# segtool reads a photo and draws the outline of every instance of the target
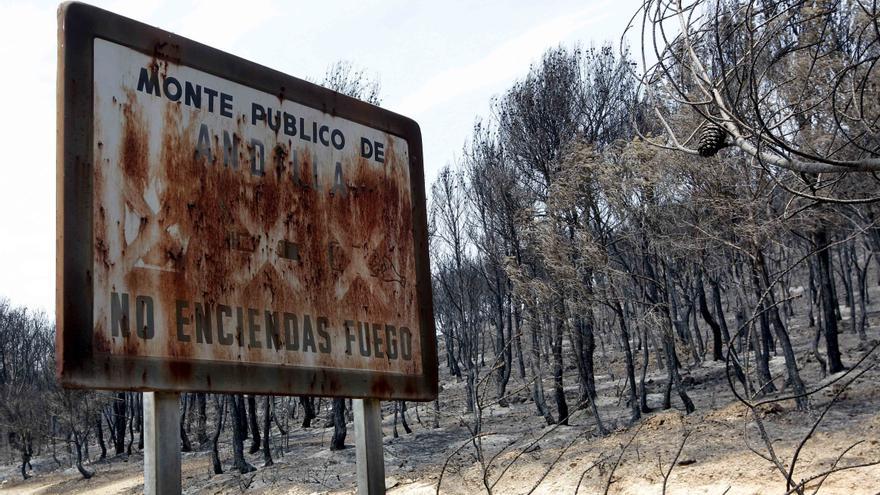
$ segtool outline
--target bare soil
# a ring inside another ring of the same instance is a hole
[[[569,426],[546,426],[517,377],[511,378],[509,392],[517,391],[509,407],[489,406],[483,412],[482,451],[487,470],[485,479],[468,429],[473,417],[464,412],[464,384],[441,370],[441,428],[433,429],[433,403],[410,404],[408,415],[414,431],[393,439],[391,408],[387,404],[384,422],[386,483],[391,494],[434,494],[440,481],[440,493],[465,494],[484,492],[487,483],[495,493],[603,494],[662,494],[664,479],[686,432],[689,436],[667,480],[666,494],[744,495],[787,492],[785,479],[771,463],[757,454],[768,455],[749,410],[734,398],[724,377],[724,363],[706,361],[683,372],[698,411],[685,416],[674,392],[672,410],[660,411],[665,374],[651,362],[648,402],[656,410],[635,425],[628,425],[622,358],[612,353],[606,341],[611,364],[597,379],[599,412],[611,434],[600,436],[587,408],[573,412]],[[247,457],[259,470],[243,476],[231,470],[231,447],[227,442],[220,447],[226,474],[212,475],[209,450],[183,454],[184,493],[260,493],[277,494],[354,493],[355,463],[353,425],[349,424],[348,449],[335,452],[328,450],[333,428],[321,427],[329,422],[322,416],[311,429],[294,428],[285,441],[275,428],[273,438],[275,466],[263,468],[261,453]],[[803,480],[832,468],[880,460],[880,367],[873,367],[841,394],[800,454],[793,479]],[[86,481],[59,453],[60,465],[45,451],[33,460],[32,478],[22,482],[14,457],[4,457],[0,469],[0,494],[51,494],[66,493],[133,494],[143,491],[142,455],[86,463],[96,476]],[[791,400],[763,406],[759,411],[777,456],[788,466],[795,448],[841,385],[841,380],[813,395],[811,412],[797,412]],[[807,492],[854,495],[880,495],[880,465],[832,473],[819,487],[817,480],[809,484]],[[841,376],[824,377],[809,348],[815,330],[796,317],[789,324],[804,380],[812,390]],[[852,367],[880,338],[880,312],[871,316],[867,343],[846,331],[840,335],[845,364]],[[566,379],[570,407],[577,396],[575,369],[568,369]],[[775,376],[784,376],[784,363],[781,354],[770,363]],[[880,364],[880,351],[875,351],[859,368]],[[845,307],[842,328],[847,328],[848,312]],[[487,383],[489,403],[495,384]],[[544,386],[552,406],[549,380]],[[880,302],[880,293],[872,294],[872,300]],[[597,350],[597,362],[607,362]],[[98,449],[94,444],[90,449],[93,459]],[[682,361],[690,356],[680,349]]]

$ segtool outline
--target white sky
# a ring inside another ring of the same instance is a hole
[[[382,87],[383,106],[412,118],[420,124],[424,142],[426,176],[429,183],[441,167],[459,155],[477,116],[488,116],[490,98],[501,93],[550,46],[580,42],[586,46],[612,40],[616,47],[622,30],[641,1],[637,0],[487,1],[365,1],[197,0],[174,1],[160,0],[119,1],[93,1],[101,7],[174,32],[294,76],[319,78],[330,64],[343,58],[379,77]],[[55,124],[56,2],[0,0],[0,61],[4,70],[0,82],[0,149],[4,150],[0,174],[0,297],[54,314],[55,266]]]

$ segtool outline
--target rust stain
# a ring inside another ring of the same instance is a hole
[[[200,138],[205,120],[190,106],[127,90],[111,97],[121,122],[118,139],[96,131],[100,152],[113,157],[99,161],[95,176],[95,295],[108,301],[111,294],[127,294],[130,336],[109,337],[113,325],[108,302],[97,311],[94,350],[104,354],[169,358],[171,379],[182,383],[193,378],[195,361],[278,364],[316,369],[314,392],[334,395],[345,385],[327,377],[321,370],[336,368],[389,372],[412,376],[420,374],[419,310],[415,293],[415,266],[408,154],[397,147],[406,142],[384,135],[385,162],[364,158],[350,148],[338,153],[319,152],[315,144],[287,138],[236,115],[227,126],[209,126],[210,155],[205,155]],[[144,65],[166,77],[178,69],[165,53],[175,48],[158,45]],[[369,384],[376,396],[387,396],[394,391],[390,382],[380,377]],[[256,133],[264,141],[260,151],[248,140]],[[282,87],[275,107],[289,105]],[[147,125],[158,113],[162,125]],[[231,137],[238,150],[224,148]],[[354,332],[345,333],[348,321],[354,322]],[[154,317],[147,323],[146,307]],[[347,137],[354,141],[358,135],[353,131]]]

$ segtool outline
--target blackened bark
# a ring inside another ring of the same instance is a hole
[[[181,448],[182,452],[190,452],[193,450],[187,434],[185,426],[187,410],[187,406],[190,394],[183,393],[180,399],[182,401],[179,426],[181,442]]]
[[[543,376],[541,366],[540,345],[538,337],[537,315],[532,314],[532,320],[530,336],[531,336],[530,368],[534,379],[533,382],[532,392],[533,398],[538,414],[544,418],[548,425],[556,424],[546,404],[542,380]]]
[[[865,331],[867,326],[867,306],[868,302],[867,279],[867,272],[868,262],[866,261],[864,269],[859,265],[855,245],[850,252],[852,263],[855,269],[857,277],[856,282],[858,284],[859,298],[859,309],[860,317],[857,326],[857,330],[860,340],[865,341],[867,338]],[[853,317],[855,320],[855,312],[853,312]]]
[[[85,479],[90,479],[94,474],[94,473],[85,469],[83,465],[83,458],[82,449],[83,443],[78,434],[74,434],[73,438],[77,457],[76,461],[76,465],[77,469],[83,477]]]
[[[677,392],[685,407],[686,413],[689,414],[695,410],[693,403],[687,393],[686,386],[682,380],[678,369],[680,365],[675,348],[672,317],[669,305],[670,294],[668,292],[661,296],[658,285],[653,264],[646,256],[645,261],[645,273],[649,276],[647,296],[652,305],[653,310],[657,315],[657,320],[663,325],[662,332],[663,345],[667,360],[667,388],[664,399],[664,409],[671,406],[669,397],[671,384],[675,385]]]
[[[399,412],[399,401],[394,401],[393,406],[394,407],[393,411],[392,434],[393,438],[398,438],[399,436],[397,427]]]
[[[404,430],[407,434],[411,434],[412,430],[409,425],[406,416],[407,406],[405,401],[399,401],[400,405],[401,424]]]
[[[334,430],[330,445],[330,450],[333,451],[345,449],[345,441],[347,433],[346,419],[345,416],[346,407],[344,398],[334,398],[332,404],[332,415]]]
[[[817,286],[816,283],[816,262],[812,259],[808,259],[809,273],[809,293],[810,299],[808,319],[810,328],[816,326],[816,320],[814,316],[814,308],[820,308],[820,304]]]
[[[207,402],[205,393],[196,393],[197,411],[197,415],[196,434],[197,440],[201,448],[204,448],[207,444],[209,440],[207,434],[207,415],[206,410]]]
[[[769,368],[770,350],[772,339],[770,331],[769,319],[767,313],[767,304],[765,299],[761,298],[761,287],[755,266],[753,264],[752,273],[753,289],[757,300],[759,304],[757,309],[759,313],[758,319],[760,326],[760,334],[756,335],[754,341],[756,362],[761,386],[757,389],[759,393],[770,393],[776,391]]]
[[[665,333],[666,338],[665,345],[667,356],[669,377],[674,384],[676,389],[683,404],[687,415],[695,411],[695,407],[687,392],[686,386],[681,378],[678,368],[678,360],[675,349],[673,336],[670,330]]]
[[[125,451],[126,415],[126,396],[125,392],[120,392],[116,394],[116,399],[113,404],[114,422],[114,445],[115,455],[123,455]]]
[[[761,278],[763,283],[761,289],[767,291],[770,307],[770,314],[777,340],[782,348],[788,376],[788,380],[794,391],[797,410],[805,411],[809,409],[809,400],[806,394],[806,389],[800,376],[796,359],[790,340],[789,335],[780,315],[778,304],[776,304],[775,296],[770,285],[769,274],[763,253],[759,250],[756,257]]]
[[[313,397],[307,396],[300,396],[299,401],[302,406],[304,415],[303,420],[301,427],[303,428],[307,428],[311,427],[311,421],[315,419],[316,415],[314,407],[314,401]]]
[[[139,433],[138,444],[138,449],[142,452],[144,448],[144,444],[143,411],[143,393],[141,392],[136,393],[137,404],[137,417],[138,423],[137,428]]]
[[[227,399],[227,396],[214,395],[214,402],[216,414],[216,427],[211,439],[212,457],[212,465],[214,474],[223,474],[222,465],[219,456],[219,451],[218,446],[219,438],[223,428],[224,419]]]
[[[129,435],[129,439],[126,450],[127,455],[131,456],[135,434],[134,436],[137,413],[136,414],[137,407],[136,392],[128,394],[129,406],[129,422],[128,427]],[[88,457],[88,441],[85,444],[86,450],[85,448],[86,457]]]
[[[842,279],[845,291],[846,304],[850,311],[850,329],[852,333],[857,333],[855,302],[855,293],[853,285],[852,272],[852,267],[848,253],[848,243],[838,248],[838,254],[841,262],[840,265],[842,273]]]
[[[717,321],[721,329],[724,342],[730,344],[730,335],[724,314],[723,306],[721,296],[720,284],[717,280],[711,279],[712,293],[713,302],[715,313],[717,317]]]
[[[697,277],[697,292],[699,307],[702,317],[711,328],[713,339],[713,360],[718,361],[723,360],[723,348],[721,327],[711,314],[708,305],[703,281],[702,274],[698,272]]]
[[[511,333],[509,317],[505,326],[504,295],[501,292],[501,285],[496,275],[496,307],[497,311],[496,330],[497,334],[496,336],[497,384],[496,398],[500,407],[508,407],[508,403],[506,397],[506,388],[511,374],[512,358],[512,351],[510,343],[505,333],[505,327],[509,330],[506,332]]]
[[[516,350],[518,370],[520,379],[525,380],[526,376],[525,362],[522,341],[522,332],[521,317],[518,305],[513,310],[513,326],[510,328],[513,333],[513,343]],[[509,305],[514,305],[510,300]]]
[[[103,430],[102,419],[100,413],[97,413],[95,420],[95,426],[98,443],[101,450],[100,459],[105,459],[107,452],[104,436]]]
[[[21,443],[20,447],[21,457],[21,474],[23,479],[26,480],[31,477],[27,474],[27,470],[30,465],[30,461],[32,456],[31,446],[30,445],[29,434],[26,434],[20,439]]]
[[[845,369],[842,363],[838,340],[837,317],[835,313],[836,303],[833,293],[834,284],[829,249],[829,242],[827,233],[824,228],[815,231],[814,240],[816,247],[821,250],[817,253],[818,260],[819,290],[822,303],[824,326],[824,334],[828,359],[829,373],[834,374]]]
[[[272,411],[272,397],[267,394],[264,398],[263,433],[262,451],[264,460],[264,467],[272,466],[274,463],[271,453],[270,439]]]
[[[586,318],[584,321],[583,361],[584,365],[586,382],[586,390],[591,400],[597,398],[595,378],[594,356],[596,348],[594,326],[595,321],[593,311],[588,309]]]
[[[247,395],[248,416],[251,436],[251,443],[249,453],[253,454],[260,451],[261,438],[256,410],[255,395]]]
[[[241,410],[239,415],[237,415],[237,419],[241,427],[242,435],[242,440],[247,440],[249,436],[248,419],[246,404],[246,402],[243,395],[239,394],[237,397],[237,399],[242,406]]]
[[[554,394],[558,412],[559,424],[568,425],[568,419],[569,413],[564,390],[563,375],[562,343],[565,320],[564,303],[560,297],[556,304],[555,330],[552,341],[552,350],[554,366]]]
[[[629,396],[628,401],[631,411],[631,416],[630,421],[634,424],[641,416],[640,407],[641,405],[637,397],[634,370],[634,362],[630,342],[630,335],[626,320],[624,311],[619,301],[615,299],[613,308],[618,317],[618,321],[621,332],[622,342],[624,350],[626,374],[629,386]]]
[[[641,412],[646,414],[651,412],[651,408],[648,406],[647,399],[646,378],[648,366],[649,358],[647,327],[643,326],[641,333],[642,337],[642,363],[639,386],[639,405]]]
[[[454,341],[451,334],[444,333],[444,339],[446,344],[447,352],[447,364],[449,368],[451,375],[456,377],[460,379],[462,377],[460,368],[459,368],[457,360],[455,356],[455,350]]]
[[[233,459],[234,468],[243,474],[251,472],[256,469],[248,463],[244,456],[244,435],[247,428],[246,422],[242,421],[246,414],[245,409],[246,408],[244,399],[240,394],[232,399],[233,425],[233,449],[234,461]]]

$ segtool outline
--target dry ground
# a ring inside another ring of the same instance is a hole
[[[709,361],[684,371],[698,411],[686,416],[677,409],[659,411],[665,374],[651,366],[648,403],[658,409],[634,426],[627,425],[627,411],[620,396],[624,390],[621,358],[615,357],[612,365],[598,378],[600,415],[613,433],[600,437],[587,409],[573,413],[570,426],[547,427],[523,391],[508,408],[493,406],[484,409],[483,452],[488,466],[486,479],[495,493],[597,493],[640,494],[662,493],[663,480],[660,465],[668,469],[686,431],[689,436],[668,480],[667,494],[786,494],[785,480],[771,464],[750,450],[767,453],[748,410],[734,399],[723,376],[723,365]],[[463,385],[441,370],[441,428],[432,429],[433,404],[410,404],[409,417],[415,432],[392,438],[391,415],[386,408],[384,442],[387,484],[393,494],[435,493],[442,469],[441,493],[469,494],[485,491],[483,476],[466,425],[472,418],[463,412]],[[244,477],[230,471],[231,450],[228,444],[221,445],[226,475],[211,475],[209,451],[183,454],[184,486],[185,493],[261,493],[278,494],[353,493],[355,468],[353,448],[331,453],[328,448],[332,429],[318,427],[292,430],[284,449],[275,429],[275,466],[263,469],[261,454],[248,457],[259,470]],[[845,449],[858,442],[837,465],[841,467],[880,459],[880,368],[868,371],[840,396],[800,455],[794,478],[799,481],[828,469]],[[87,481],[66,464],[60,467],[46,454],[33,459],[33,478],[21,482],[14,460],[6,457],[0,467],[0,493],[44,494],[67,493],[129,494],[143,491],[142,458],[138,453],[127,459],[115,458],[86,465],[97,474]],[[789,401],[762,408],[761,415],[777,455],[786,462],[832,395],[840,390],[839,382],[814,395],[812,412],[798,413]],[[822,484],[820,493],[880,495],[880,465],[834,473]],[[804,378],[811,388],[840,376],[821,378],[819,366],[809,353],[809,343],[814,331],[795,318],[790,324]],[[873,314],[866,344],[847,332],[840,335],[845,365],[854,365],[880,337],[880,314]],[[567,370],[570,405],[576,395],[575,370]],[[775,374],[785,373],[781,355],[771,362]],[[862,364],[880,364],[880,349]],[[509,390],[519,389],[523,385],[513,378]],[[353,427],[350,423],[348,443],[353,444]],[[673,407],[682,407],[673,394]],[[880,291],[872,299],[880,301]]]

